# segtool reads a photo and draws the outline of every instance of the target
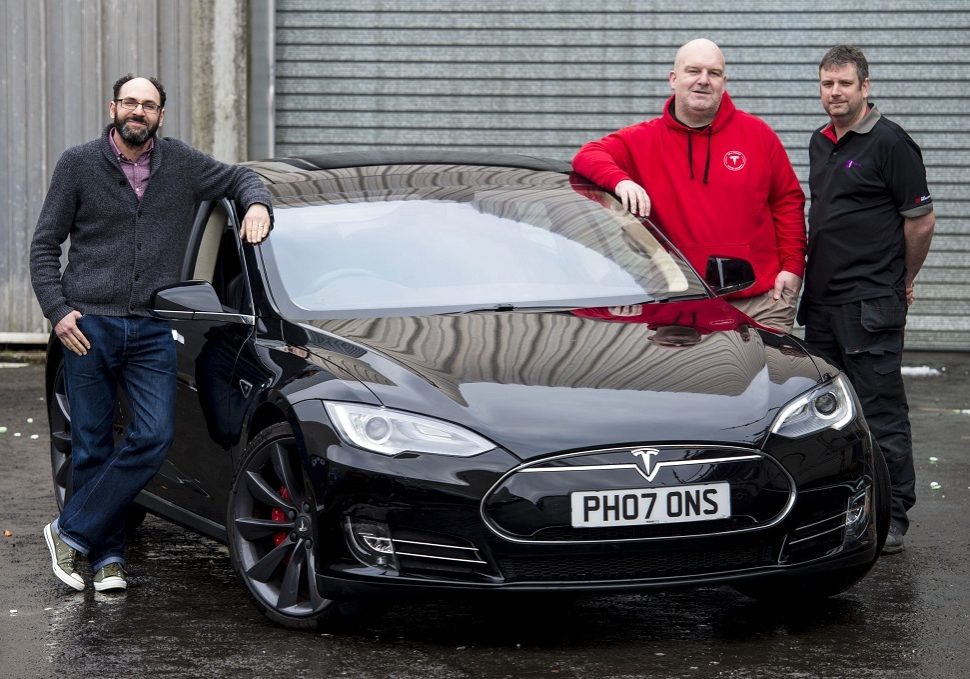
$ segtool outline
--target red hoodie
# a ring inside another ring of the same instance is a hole
[[[672,116],[673,97],[667,100],[662,117],[630,126],[583,146],[572,161],[575,170],[611,192],[620,181],[630,179],[644,187],[651,199],[651,216],[703,276],[709,255],[742,257],[752,263],[756,276],[756,284],[732,297],[751,297],[771,290],[781,269],[803,277],[805,256],[804,195],[781,141],[764,121],[736,108],[725,91],[713,123],[699,130],[688,128]]]

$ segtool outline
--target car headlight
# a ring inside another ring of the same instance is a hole
[[[800,396],[784,407],[771,427],[771,432],[790,438],[799,438],[828,428],[841,429],[854,419],[856,412],[856,401],[854,393],[845,376],[840,374],[835,379]]]
[[[346,442],[369,451],[390,456],[405,452],[417,452],[464,457],[472,456],[496,448],[495,444],[482,437],[459,426],[428,417],[367,405],[325,401],[324,405],[338,433]]]

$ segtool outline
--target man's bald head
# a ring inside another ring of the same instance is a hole
[[[693,40],[682,46],[676,54],[674,66],[669,75],[670,86],[674,93],[674,112],[678,120],[691,127],[702,127],[711,123],[718,111],[723,93],[726,79],[724,58],[720,48],[713,42],[704,38]]]
[[[700,38],[688,42],[681,46],[678,50],[675,57],[674,66],[675,71],[687,61],[695,59],[701,59],[715,63],[719,63],[722,73],[725,67],[724,56],[717,44],[710,40],[704,38]]]

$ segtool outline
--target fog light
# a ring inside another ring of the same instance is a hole
[[[849,500],[845,517],[845,534],[844,545],[848,547],[848,544],[857,540],[865,533],[870,524],[872,502],[871,497],[871,487],[867,487],[864,491],[858,493]]]
[[[398,571],[398,563],[393,544],[389,527],[381,522],[359,519],[352,517],[345,517],[344,527],[348,543],[355,557],[364,565],[394,572]]]

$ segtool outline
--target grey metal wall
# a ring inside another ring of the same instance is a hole
[[[457,0],[359,0],[352,2],[275,0],[275,156],[364,149],[443,148],[520,152],[568,159],[583,142],[658,113],[670,91],[666,79],[677,46],[701,35],[717,41],[727,57],[728,88],[740,107],[763,117],[778,131],[803,182],[807,180],[807,144],[810,131],[827,121],[817,100],[817,61],[829,46],[851,41],[864,49],[871,62],[872,96],[883,113],[902,124],[923,148],[938,219],[937,236],[917,286],[918,304],[911,310],[907,338],[909,348],[970,349],[970,116],[970,89],[965,71],[970,60],[970,4],[965,0],[873,0],[858,8],[837,0],[797,3],[780,0],[713,0],[692,4],[611,0],[498,0],[475,4]]]
[[[28,260],[29,244],[56,161],[66,148],[95,138],[109,121],[107,110],[113,82],[125,72],[159,76],[168,96],[162,134],[184,140],[227,162],[245,159],[247,74],[246,0],[0,0],[0,343],[45,343],[50,328],[34,299],[29,281]]]

